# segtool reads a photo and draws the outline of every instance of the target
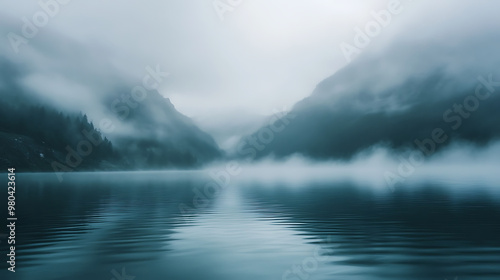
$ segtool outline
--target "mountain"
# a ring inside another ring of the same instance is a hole
[[[118,167],[110,163],[117,161],[117,155],[110,141],[105,137],[89,122],[86,115],[67,115],[50,108],[39,106],[31,106],[24,104],[11,104],[0,101],[0,105],[3,109],[0,113],[0,166],[4,171],[8,168],[17,168],[19,172],[38,171],[70,171],[74,170],[117,169]]]
[[[122,120],[125,130],[131,129],[132,133],[119,133],[111,138],[122,155],[124,162],[137,168],[191,167],[198,166],[217,159],[224,155],[212,137],[197,127],[191,119],[178,112],[168,98],[164,98],[156,91],[149,91],[143,100],[129,107],[122,105],[110,109],[115,111]]]
[[[384,49],[380,48],[362,55],[337,73],[321,82],[310,96],[297,103],[288,115],[284,115],[279,127],[265,126],[241,140],[237,149],[238,156],[256,158],[271,156],[279,158],[297,154],[318,159],[347,159],[368,148],[379,145],[397,150],[418,149],[428,156],[452,143],[459,142],[470,142],[481,146],[500,137],[500,85],[497,67],[499,60],[495,50],[499,48],[500,43],[481,44],[481,37],[460,44],[461,50],[454,46],[434,46],[430,52],[423,42],[403,42]]]
[[[169,100],[163,97],[156,91],[149,91],[147,97],[128,108],[127,117],[119,114],[120,106],[97,106],[101,111],[93,110],[93,114],[108,116],[112,127],[116,127],[116,131],[108,131],[101,126],[102,118],[92,118],[84,113],[58,107],[38,97],[36,90],[26,86],[27,72],[14,63],[6,59],[0,59],[0,134],[0,167],[4,169],[14,167],[20,172],[37,171],[53,171],[60,172],[86,170],[137,170],[169,168],[189,168],[199,166],[221,157],[222,153],[211,136],[201,130],[187,117],[178,112]],[[116,94],[110,93],[103,97],[103,104],[113,104],[112,97],[121,98],[126,92],[118,90]]]

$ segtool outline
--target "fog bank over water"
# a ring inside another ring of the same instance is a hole
[[[498,171],[500,167],[500,142],[496,141],[484,146],[473,145],[466,143],[456,143],[428,157],[421,157],[425,161],[420,161],[418,150],[410,150],[398,153],[383,146],[374,147],[358,154],[350,160],[339,160],[317,161],[298,155],[294,155],[281,160],[270,157],[252,163],[244,162],[238,162],[237,175],[231,176],[231,182],[237,182],[260,181],[299,186],[312,181],[324,182],[339,181],[348,181],[383,189],[395,190],[399,187],[428,182],[449,182],[458,187],[462,182],[464,187],[474,188],[477,184],[481,185],[496,186],[498,182]],[[208,173],[219,174],[227,169],[226,163],[212,165],[206,168]]]

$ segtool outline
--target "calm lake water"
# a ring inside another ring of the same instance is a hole
[[[53,174],[17,174],[17,244],[16,273],[7,272],[5,236],[1,236],[2,261],[0,279],[46,280],[78,280],[98,279],[109,280],[195,280],[245,280],[316,279],[366,280],[377,279],[500,279],[500,197],[494,186],[471,183],[432,182],[398,187],[394,192],[346,182],[314,182],[293,184],[244,180],[234,182],[217,193],[211,188],[203,188],[211,180],[202,172],[132,173],[92,173],[66,174],[63,182],[59,183]],[[6,201],[6,186],[0,197],[2,201]],[[1,234],[6,232],[4,225]]]

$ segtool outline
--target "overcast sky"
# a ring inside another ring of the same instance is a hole
[[[72,0],[66,5],[61,5],[60,10],[34,38],[30,39],[31,46],[50,33],[58,33],[70,37],[92,51],[102,53],[102,59],[108,60],[125,73],[141,78],[147,65],[158,65],[172,75],[163,83],[160,92],[170,98],[179,111],[194,118],[231,114],[236,110],[259,114],[268,115],[277,109],[289,108],[296,102],[309,95],[319,82],[332,74],[347,63],[339,47],[342,41],[352,42],[355,27],[364,25],[370,17],[370,12],[385,7],[389,1],[277,0],[273,1],[261,0],[243,1],[232,10],[224,13],[222,21],[214,7],[212,0],[128,1],[86,1]],[[41,8],[36,1],[22,2],[1,0],[1,13],[9,18],[16,33],[21,34],[22,17],[32,18]],[[21,46],[19,55],[23,55],[30,46]]]

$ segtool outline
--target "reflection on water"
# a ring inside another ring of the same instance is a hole
[[[225,189],[206,206],[182,215],[178,205],[193,205],[194,189],[208,181],[204,174],[192,172],[162,173],[87,173],[66,175],[64,183],[57,182],[56,176],[33,174],[17,175],[17,273],[8,273],[3,261],[0,274],[1,279],[117,279],[177,279],[181,280],[198,279],[236,280],[259,279],[452,279],[500,279],[500,198],[480,186],[457,192],[452,184],[427,185],[399,189],[394,193],[346,183],[312,183],[297,187],[275,183],[239,182]],[[1,242],[2,252],[6,252],[6,242]]]

